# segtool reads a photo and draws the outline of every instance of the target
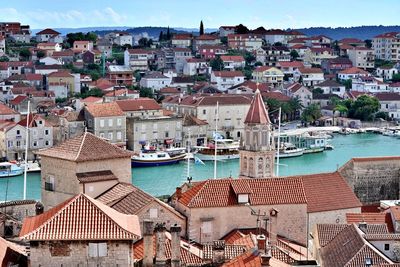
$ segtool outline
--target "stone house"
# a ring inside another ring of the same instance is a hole
[[[345,86],[333,80],[327,80],[323,82],[316,85],[315,86],[316,88],[320,88],[323,90],[323,94],[335,94],[339,96],[340,97],[344,97],[346,93],[346,89]]]
[[[118,183],[107,190],[95,199],[99,201],[115,210],[124,214],[136,215],[138,217],[142,231],[143,233],[143,222],[146,220],[150,220],[155,223],[163,223],[166,225],[176,224],[181,226],[183,230],[180,234],[184,235],[186,228],[186,218],[172,207],[157,198],[150,195],[129,183]]]
[[[29,119],[29,131],[28,144],[29,142],[28,151],[28,160],[36,159],[36,154],[34,153],[40,149],[53,147],[53,128],[52,124],[48,122],[45,118],[38,114],[33,114],[29,113],[29,118],[26,118],[17,123],[20,127],[14,130],[17,132],[15,143],[18,144],[18,140],[19,138],[22,145],[22,138],[24,143],[23,147],[25,150],[25,138],[26,132],[25,128],[27,124],[27,120]],[[22,126],[25,130],[18,135],[18,130],[19,132]],[[17,155],[22,157],[21,152]],[[14,158],[12,159],[16,160],[19,158]]]
[[[222,91],[222,92],[227,90],[229,88],[236,85],[244,82],[244,78],[245,78],[244,74],[240,71],[212,71],[210,80],[213,85],[214,83],[218,90]]]
[[[61,33],[49,28],[44,29],[36,33],[36,41],[39,42],[51,42],[62,43],[63,41],[63,37],[62,39]]]
[[[27,253],[26,249],[22,246],[18,244],[9,241],[1,237],[0,238],[0,265],[3,266],[28,266],[27,257]]]
[[[171,40],[171,43],[172,47],[184,48],[188,48],[192,47],[192,41],[193,37],[192,34],[174,34]]]
[[[291,84],[286,84],[285,83],[283,92],[284,91],[286,95],[292,98],[298,98],[303,106],[304,107],[306,107],[310,105],[313,96],[311,90],[306,87],[298,83],[289,83]]]
[[[47,75],[47,82],[49,85],[52,84],[56,84],[60,85],[60,84],[64,85],[68,89],[68,93],[72,94],[75,93],[80,93],[80,76],[78,73],[78,78],[74,75],[76,74],[72,74],[68,71],[64,71],[60,70],[56,72],[53,72]]]
[[[390,118],[394,119],[395,120],[400,120],[400,94],[398,93],[394,93],[389,92],[385,93],[376,93],[375,96],[379,101],[380,105],[380,111],[387,112]]]
[[[220,57],[224,65],[224,68],[228,70],[240,69],[245,67],[245,58],[244,60],[243,56],[228,56],[222,55]]]
[[[150,57],[149,55],[150,53],[149,51],[142,49],[126,49],[124,53],[124,65],[127,66],[131,67],[133,71],[140,70],[140,71],[144,71],[148,70],[148,61]]]
[[[36,216],[26,218],[20,233],[20,238],[29,242],[30,246],[29,262],[31,267],[48,266],[133,266],[133,262],[132,243],[141,237],[140,225],[137,216],[123,214],[116,211],[102,203],[84,194],[78,194],[45,212]]]
[[[183,130],[182,128],[182,133],[183,145],[187,147],[190,142],[190,147],[197,146],[201,146],[207,144],[207,141],[208,123],[202,120],[201,120],[194,116],[189,114],[184,114],[183,117],[182,122]]]
[[[160,89],[170,85],[172,80],[171,77],[168,77],[160,72],[155,71],[153,72],[148,72],[139,82],[141,87],[150,88],[155,92],[159,91]]]
[[[0,126],[0,144],[1,156],[3,160],[14,160],[23,159],[25,152],[25,142],[26,128],[14,122],[10,121],[1,121]]]
[[[302,82],[301,83],[305,86],[309,87],[313,87],[317,84],[321,83],[325,80],[324,75],[321,69],[319,68],[300,68],[294,72],[294,79],[299,82],[301,78]]]
[[[218,115],[219,119],[218,128],[219,132],[227,138],[232,138],[236,140],[239,140],[243,133],[244,129],[244,120],[250,106],[251,99],[248,95],[232,94],[218,94],[214,95],[193,95],[181,97],[179,96],[169,96],[162,102],[162,106],[166,109],[182,115],[189,114],[209,124],[207,136],[211,138],[213,133],[215,130],[215,120],[217,109],[217,102],[218,104]]]
[[[110,102],[108,103],[95,103],[85,106],[84,110],[84,114],[87,127],[88,130],[97,136],[106,139],[110,142],[121,147],[126,147],[126,117],[124,113],[116,102]]]
[[[15,122],[19,122],[21,119],[21,114],[13,109],[4,104],[0,103],[0,120],[10,120]]]
[[[268,83],[274,86],[278,86],[282,84],[284,75],[283,72],[275,67],[265,66],[259,66],[253,71],[252,76],[252,80],[256,82],[263,83]]]
[[[175,69],[177,73],[183,73],[184,65],[187,59],[188,59],[192,58],[192,54],[190,49],[188,48],[180,48],[176,47],[174,48],[173,49],[173,56],[175,65]]]
[[[93,42],[89,41],[82,40],[84,41],[74,41],[72,49],[75,53],[82,53],[86,51],[90,51],[93,50]]]
[[[131,154],[90,133],[86,132],[83,135],[70,139],[59,145],[51,148],[41,150],[36,153],[41,157],[42,172],[41,170],[41,198],[46,210],[56,206],[72,196],[82,192],[92,197],[96,197],[115,184],[119,182],[131,183]]]
[[[83,112],[68,111],[60,115],[51,114],[46,117],[50,122],[53,126],[53,142],[55,146],[67,140],[81,135],[85,132],[86,124],[84,117]]]

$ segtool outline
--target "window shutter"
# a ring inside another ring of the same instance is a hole
[[[107,243],[98,243],[98,257],[106,257],[107,255]]]

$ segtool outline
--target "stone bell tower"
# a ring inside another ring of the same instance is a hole
[[[259,90],[257,89],[244,122],[245,124],[245,130],[244,137],[241,142],[240,155],[240,177],[259,178],[270,178],[274,176],[275,150],[275,146],[272,127],[268,114],[268,112]]]

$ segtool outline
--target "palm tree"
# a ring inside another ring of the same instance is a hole
[[[301,117],[303,121],[308,122],[314,122],[320,118],[322,116],[320,107],[316,104],[312,104],[310,105],[304,109],[304,110]]]
[[[298,115],[300,112],[304,107],[300,99],[301,98],[295,97],[297,98],[292,98],[288,103],[293,111],[292,118],[296,119],[298,116]]]

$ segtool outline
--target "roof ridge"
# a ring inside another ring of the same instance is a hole
[[[75,162],[79,157],[80,154],[83,147],[84,141],[85,143],[86,136],[88,133],[89,132],[85,132],[83,135],[83,139],[82,140],[77,154],[75,158],[74,159]]]
[[[72,202],[78,198],[82,194],[79,194],[75,196],[59,204],[59,205],[63,205],[62,207],[49,218],[45,221],[38,227],[32,231],[28,233],[27,232],[24,236],[20,237],[23,238],[34,233],[36,233],[40,230],[42,229],[49,223],[58,215],[68,207],[70,206]],[[53,209],[56,209],[58,206],[58,205],[47,211],[45,212],[49,212]],[[43,212],[42,214],[44,214]],[[40,216],[39,214],[38,216]]]
[[[192,188],[195,188],[197,186],[201,187],[197,192],[191,199],[187,205],[189,208],[192,203],[198,196],[200,192],[201,191],[205,188],[203,187],[208,184],[210,180],[211,179],[208,179],[199,184]]]

